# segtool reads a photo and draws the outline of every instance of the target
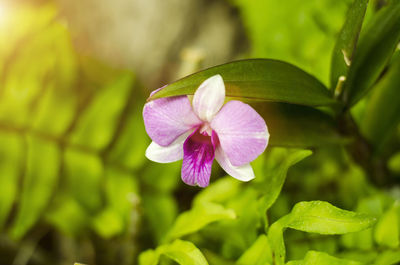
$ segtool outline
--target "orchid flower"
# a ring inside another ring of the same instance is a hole
[[[267,147],[269,135],[265,121],[252,107],[240,101],[232,100],[224,104],[225,98],[225,86],[221,75],[216,75],[207,79],[199,86],[194,95],[191,103],[187,95],[156,99],[145,104],[143,114],[145,128],[152,141],[146,151],[146,157],[154,162],[167,163],[183,159],[181,178],[188,185],[204,187],[208,186],[211,173],[212,164],[215,159],[226,172],[233,177],[242,181],[249,181],[255,177],[250,162],[257,158]]]

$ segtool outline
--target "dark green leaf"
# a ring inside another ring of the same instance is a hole
[[[347,106],[352,106],[368,92],[379,77],[384,68],[389,61],[400,38],[400,1],[392,1],[389,5],[381,9],[372,19],[361,32],[360,39],[349,70],[347,78],[344,85],[342,99]]]
[[[227,97],[236,98],[244,100],[248,100],[282,102],[312,106],[319,106],[334,105],[338,103],[331,98],[330,94],[324,85],[315,78],[298,68],[290,64],[281,61],[269,59],[250,59],[248,60],[237,61],[213,67],[188,76],[173,83],[158,91],[149,98],[150,101],[157,98],[181,95],[192,95],[203,81],[214,75],[219,74],[223,77],[225,84]]]
[[[376,86],[372,92],[371,98],[368,100],[363,121],[361,125],[361,129],[363,134],[376,148],[380,149],[384,143],[388,140],[389,136],[392,135],[400,121],[400,95],[399,91],[400,83],[400,57],[397,57],[385,75]]]
[[[279,103],[258,103],[252,105],[265,120],[270,134],[270,140],[269,144],[272,146],[297,147],[302,148],[306,148],[340,143],[344,143],[344,139],[338,133],[335,122],[330,116],[316,109],[310,107],[287,104]]]
[[[330,89],[333,91],[336,87],[340,76],[347,76],[348,67],[347,62],[351,61],[357,42],[359,35],[363,22],[368,3],[368,0],[354,0],[353,4],[349,8],[347,13],[346,20],[342,28],[337,40],[333,51],[331,64]]]

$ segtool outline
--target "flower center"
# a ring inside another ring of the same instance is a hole
[[[208,122],[204,122],[201,127],[199,132],[204,135],[211,136],[212,134],[212,129],[209,123]]]

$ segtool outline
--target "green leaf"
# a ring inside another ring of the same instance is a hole
[[[205,226],[213,222],[224,220],[237,218],[235,212],[231,209],[226,209],[221,205],[208,202],[203,203],[195,205],[192,209],[179,215],[176,220],[166,237],[167,240],[178,238],[195,232],[201,229]]]
[[[374,265],[392,265],[399,264],[400,260],[400,251],[398,250],[387,250],[382,253],[381,252],[375,261]]]
[[[276,265],[281,265],[285,264],[285,259],[286,251],[283,237],[283,233],[286,227],[286,225],[290,218],[290,214],[283,217],[277,221],[272,224],[269,229],[268,232],[267,236],[273,253],[273,264]]]
[[[364,18],[368,3],[368,0],[354,0],[354,1],[348,10],[345,22],[338,37],[333,51],[331,64],[330,83],[330,88],[332,91],[336,88],[340,76],[347,76],[348,66],[346,61],[351,61],[357,42]]]
[[[272,253],[267,236],[265,235],[260,235],[250,248],[245,252],[242,255],[237,261],[237,265],[265,265],[272,264]]]
[[[122,113],[132,86],[133,80],[133,76],[129,73],[124,73],[118,77],[96,94],[88,108],[84,112],[80,118],[76,127],[72,133],[70,139],[70,144],[83,145],[98,150],[105,148],[110,142],[117,128],[118,118]]]
[[[139,265],[157,265],[159,261],[159,254],[154,250],[150,249],[143,252],[139,255]]]
[[[155,250],[148,250],[139,255],[139,265],[157,265],[159,261],[161,255],[165,256],[181,265],[208,265],[208,264],[204,256],[200,251],[193,243],[187,241],[179,240],[179,239],[168,245],[163,245],[159,247]]]
[[[379,77],[384,68],[389,61],[400,38],[400,1],[390,1],[392,2],[380,10],[371,20],[361,32],[360,39],[349,70],[343,89],[342,99],[347,106],[352,106],[368,92]]]
[[[101,206],[101,198],[99,193],[101,182],[101,178],[104,173],[103,166],[100,158],[94,154],[89,153],[79,150],[68,148],[65,152],[64,156],[66,183],[68,190],[75,199],[87,210],[92,213],[98,210]]]
[[[156,242],[160,242],[164,239],[166,234],[169,230],[173,224],[178,212],[176,199],[170,194],[150,193],[142,195],[142,203],[144,210],[143,214],[152,234],[154,237]]]
[[[37,221],[47,205],[56,186],[58,178],[60,159],[59,150],[55,144],[38,138],[28,137],[28,144],[27,163],[23,186],[18,209],[16,217],[10,233],[13,238],[20,239],[35,223]]]
[[[308,251],[303,261],[298,262],[300,263],[296,263],[294,264],[309,265],[357,265],[361,265],[362,263],[355,261],[337,258],[329,255],[327,253],[314,251]],[[286,264],[292,264],[290,262]]]
[[[342,138],[337,130],[335,121],[327,114],[319,110],[310,107],[279,103],[258,103],[252,105],[265,120],[270,134],[269,144],[272,146],[278,146],[300,148],[306,148],[337,144],[342,144],[346,142],[346,140]]]
[[[381,149],[383,145],[394,132],[400,121],[400,94],[398,90],[400,86],[400,57],[397,57],[396,59],[390,67],[388,71],[376,86],[375,86],[370,98],[367,103],[364,118],[361,125],[361,130],[363,134],[377,149]]]
[[[128,173],[119,169],[119,168],[108,166],[105,172],[105,190],[107,202],[106,207],[93,219],[93,226],[98,233],[103,237],[108,238],[126,233],[128,232],[133,224],[132,221],[136,218],[133,216],[138,215],[137,209],[140,199],[138,193],[138,189],[135,177]]]
[[[146,132],[144,126],[142,114],[142,109],[137,106],[142,105],[145,97],[138,96],[138,93],[134,93],[136,98],[134,102],[130,103],[129,108],[127,111],[126,119],[123,123],[112,149],[108,155],[108,161],[118,164],[130,169],[135,170],[141,167],[147,160],[144,154],[147,147],[150,143]]]
[[[283,102],[311,106],[319,106],[334,105],[338,103],[330,97],[330,94],[326,87],[315,78],[298,68],[290,64],[281,61],[268,59],[250,59],[248,60],[236,61],[210,68],[188,76],[173,83],[167,86],[150,96],[149,100],[165,97],[183,95],[192,95],[203,81],[214,75],[219,74],[223,77],[225,84],[227,97],[243,100],[247,100]]]
[[[266,211],[271,207],[278,197],[280,193],[288,171],[290,167],[304,159],[312,154],[312,151],[308,150],[289,150],[286,155],[284,160],[279,162],[278,166],[270,170],[266,170],[267,177],[264,181],[266,183],[262,186],[264,195],[259,199],[261,213],[264,218],[266,218]]]
[[[400,223],[399,217],[400,211],[400,205],[396,202],[387,212],[382,215],[376,225],[374,232],[375,239],[378,244],[384,246],[394,248],[398,247],[400,243],[399,241],[400,239],[399,227]]]
[[[114,209],[110,207],[103,210],[93,218],[92,225],[93,229],[102,237],[108,239],[116,235],[117,235],[121,234],[124,228],[124,221],[115,209]]]
[[[369,228],[377,221],[369,215],[357,213],[340,209],[326,202],[320,201],[311,201],[309,202],[300,202],[296,204],[290,214],[283,217],[271,225],[268,232],[268,238],[274,254],[274,260],[277,265],[281,265],[284,264],[286,251],[283,239],[283,233],[286,228],[290,228],[306,232],[312,233],[327,234],[325,235],[343,234],[360,231]]]
[[[290,215],[290,220],[286,225],[286,227],[306,232],[324,234],[342,234],[364,230],[372,226],[377,220],[369,215],[357,213],[337,208],[326,202],[320,201],[311,201],[309,202],[301,202],[295,205]]]
[[[0,231],[3,226],[8,216],[16,198],[18,189],[18,181],[21,174],[20,166],[24,163],[23,158],[23,153],[24,147],[23,143],[22,138],[17,135],[12,134],[4,132],[0,132]]]
[[[90,216],[85,210],[75,199],[70,196],[63,195],[59,195],[55,202],[52,205],[45,215],[45,219],[47,222],[55,227],[64,234],[68,236],[79,236],[83,230],[89,227]]]
[[[196,196],[193,201],[193,205],[201,204],[205,202],[223,203],[234,196],[240,192],[241,183],[235,179],[229,176],[222,178],[217,180],[211,183],[207,188],[200,191]]]

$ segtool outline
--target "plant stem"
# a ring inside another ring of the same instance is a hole
[[[369,177],[369,178],[376,186],[381,187],[388,186],[390,183],[388,177],[388,171],[386,167],[386,163],[381,158],[374,156],[372,146],[368,142],[361,134],[356,123],[350,113],[343,113],[339,118],[339,129],[344,135],[353,139],[353,141],[347,145],[347,149],[349,153],[355,162],[361,166]]]

